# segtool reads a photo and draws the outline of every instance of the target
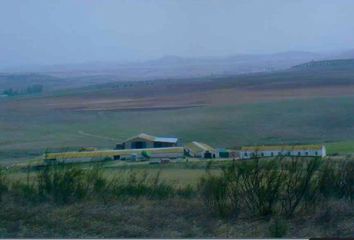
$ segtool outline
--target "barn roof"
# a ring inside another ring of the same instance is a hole
[[[241,151],[286,151],[313,150],[322,150],[320,149],[324,146],[320,145],[277,145],[273,146],[245,146],[241,148]]]
[[[138,135],[130,138],[125,141],[128,141],[137,138],[143,139],[149,141],[158,142],[162,142],[175,143],[179,140],[177,138],[163,137],[158,137],[143,133],[142,133]]]
[[[199,142],[195,141],[192,142],[185,145],[185,147],[189,149],[193,152],[197,152],[208,151],[214,151],[216,150],[212,147],[204,143]]]

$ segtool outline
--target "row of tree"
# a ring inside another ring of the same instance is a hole
[[[24,95],[35,94],[42,93],[43,91],[43,86],[39,84],[35,84],[35,85],[28,86],[27,88],[23,89],[16,89],[10,88],[3,90],[2,94],[4,95],[11,96]]]

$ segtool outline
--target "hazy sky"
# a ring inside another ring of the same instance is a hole
[[[231,55],[241,53],[264,53],[294,50],[319,51],[354,48],[354,0],[255,0],[203,0],[166,0],[156,1],[142,0],[138,1],[130,0],[11,0],[0,0],[0,67],[34,64],[50,64],[98,61],[126,61],[156,58],[166,55],[191,56],[210,56]]]

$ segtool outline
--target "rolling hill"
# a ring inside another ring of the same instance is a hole
[[[344,70],[350,71],[354,71],[354,59],[337,59],[333,60],[313,61],[297,65],[292,67],[292,69],[297,70],[308,70],[312,71],[317,70],[326,71],[331,71],[335,70],[340,71],[346,71]]]
[[[274,72],[176,79],[163,79],[151,81],[129,81],[108,83],[52,92],[44,96],[27,97],[1,102],[0,107],[0,146],[1,160],[22,159],[32,155],[39,156],[46,148],[57,149],[75,149],[84,146],[111,148],[115,143],[114,138],[118,141],[135,134],[143,132],[159,135],[177,135],[187,141],[198,140],[219,147],[230,147],[254,144],[313,143],[348,141],[354,140],[353,121],[354,70],[352,69],[350,60],[346,61],[331,61],[331,67],[322,62],[311,62],[285,70]]]

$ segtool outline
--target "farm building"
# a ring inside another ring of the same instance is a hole
[[[61,162],[82,162],[99,161],[107,159],[118,160],[139,160],[149,158],[153,159],[168,158],[180,158],[184,157],[184,149],[181,147],[170,147],[166,148],[147,148],[142,150],[140,149],[108,150],[92,151],[72,152],[50,153],[45,154],[44,159],[46,161],[51,161],[55,160]]]
[[[250,146],[241,148],[240,155],[241,159],[249,159],[256,156],[261,157],[287,156],[297,156],[302,157],[311,156],[326,157],[326,151],[325,146],[321,145],[285,145],[283,146]]]
[[[216,152],[216,157],[221,158],[229,158],[231,155],[230,151],[228,149],[222,148],[218,148],[214,151]]]
[[[192,157],[203,158],[215,158],[216,156],[216,152],[214,148],[204,143],[194,141],[185,145],[185,149],[186,153]]]
[[[136,136],[130,138],[121,143],[116,145],[116,149],[136,149],[155,148],[162,148],[173,147],[177,147],[178,142],[178,138],[164,137],[157,137],[143,133]]]

